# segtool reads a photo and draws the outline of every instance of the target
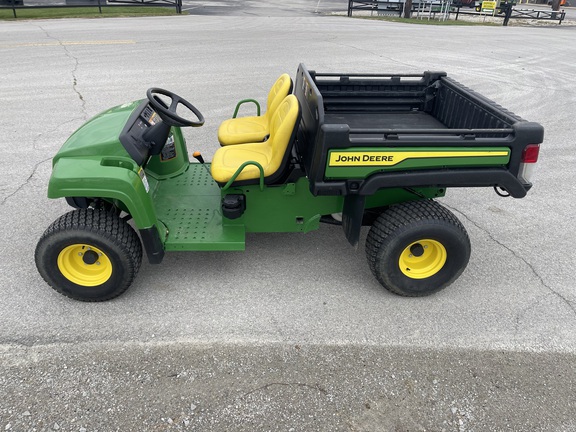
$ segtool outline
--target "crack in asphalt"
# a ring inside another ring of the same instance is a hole
[[[87,120],[89,116],[86,107],[86,101],[77,86],[78,82],[76,75],[79,65],[79,60],[72,54],[61,40],[49,34],[49,32],[40,25],[32,24],[36,27],[42,30],[48,38],[55,40],[64,50],[67,57],[68,57],[74,61],[74,67],[71,72],[72,76],[72,88],[81,102],[81,109],[83,114],[81,118],[76,117],[65,121],[59,124],[52,129],[48,131],[41,133],[34,138],[32,145],[33,150],[40,150],[37,145],[40,138],[55,131],[66,124],[79,119]],[[40,165],[52,159],[52,156],[43,159],[35,164],[31,172],[24,182],[23,182],[12,192],[0,200],[0,206],[3,206],[8,200],[19,192],[29,183],[36,173]]]
[[[565,303],[576,317],[576,308],[570,301],[570,300],[547,284],[541,275],[536,270],[533,265],[511,248],[494,237],[488,230],[481,226],[464,213],[461,211],[444,204],[449,209],[460,214],[467,220],[487,235],[494,242],[511,253],[516,258],[524,263],[531,271],[536,278],[540,281],[541,285],[547,289],[550,293],[560,299],[564,303]],[[531,306],[524,309],[524,310],[517,314],[516,319],[516,331],[518,329],[522,315],[532,307],[532,304]]]
[[[251,394],[259,391],[266,390],[273,386],[298,387],[302,388],[306,388],[317,391],[325,395],[329,392],[319,384],[310,385],[310,384],[295,382],[272,382],[247,392],[243,394],[240,398],[244,398]]]
[[[404,62],[388,56],[383,55],[371,50],[364,48],[339,42],[335,40],[337,38],[333,38],[330,40],[325,40],[325,42],[331,43],[338,46],[350,48],[376,56],[380,58],[388,60],[399,65],[406,66],[414,69],[418,69],[416,65]]]
[[[79,120],[84,120],[84,117],[77,117],[70,119],[63,122],[59,124],[53,128],[47,131],[39,133],[34,139],[32,145],[34,150],[42,150],[38,148],[37,147],[38,141],[39,141],[41,137],[48,135],[54,132],[60,128],[61,127],[69,123]]]
[[[74,61],[74,67],[71,72],[72,76],[72,89],[78,97],[81,103],[81,108],[83,115],[84,120],[88,120],[89,116],[86,107],[86,101],[84,97],[78,88],[78,79],[76,75],[79,66],[79,62],[78,58],[73,55],[68,49],[66,45],[58,38],[52,35],[45,29],[40,25],[34,25],[43,31],[47,37],[56,41],[63,49],[67,57],[68,57]]]
[[[286,341],[286,337],[275,315],[272,315],[271,318],[272,323],[277,333],[280,337],[281,341]]]
[[[34,167],[31,174],[27,177],[27,179],[21,184],[11,193],[4,197],[0,203],[0,206],[3,206],[6,202],[9,199],[15,195],[27,185],[34,176],[36,172],[40,165],[52,159],[52,156],[49,157],[44,159],[37,163]]]
[[[25,181],[20,184],[15,190],[3,198],[0,202],[0,206],[3,206],[6,202],[8,200],[15,195],[27,185],[34,176],[37,170],[41,164],[46,162],[52,159],[52,155],[48,157],[43,159],[36,164],[33,168],[31,174],[27,177]],[[72,119],[64,121],[56,126],[52,129],[43,133],[38,134],[34,139],[32,145],[33,150],[39,151],[43,150],[37,147],[38,142],[41,137],[49,134],[57,130],[64,125],[72,122],[78,120],[83,119],[78,117],[77,117]]]
[[[521,322],[525,314],[530,310],[537,306],[547,298],[556,294],[553,292],[549,292],[539,297],[530,302],[530,304],[518,312],[516,315],[514,326],[514,331],[515,329],[514,336],[517,337],[520,331]]]

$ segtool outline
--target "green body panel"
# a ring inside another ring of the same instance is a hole
[[[137,228],[142,229],[157,226],[157,220],[151,198],[146,189],[146,180],[139,175],[140,168],[131,158],[118,139],[121,132],[131,114],[142,101],[137,101],[110,109],[96,116],[86,123],[70,136],[53,159],[53,168],[48,188],[48,198],[74,197],[105,198],[131,214]]]
[[[94,156],[99,158],[106,156],[110,157],[117,156],[130,158],[130,156],[118,140],[120,133],[124,127],[128,119],[134,110],[142,101],[137,101],[112,108],[96,116],[87,122],[72,134],[64,144],[56,155],[53,160],[53,166],[61,158]]]
[[[364,148],[360,147],[337,150],[330,150],[324,177],[331,179],[345,179],[356,178],[361,179],[377,172],[408,170],[417,170],[448,167],[452,168],[465,167],[498,166],[505,166],[510,161],[510,149],[506,147],[416,147],[380,148]]]
[[[172,128],[168,141],[174,140],[170,152],[163,152],[163,155],[153,156],[146,165],[146,173],[158,179],[164,179],[176,176],[187,170],[189,163],[189,159],[185,141],[180,128]]]
[[[48,198],[73,197],[91,197],[104,198],[117,204],[132,215],[136,227],[140,229],[149,228],[158,224],[151,198],[142,179],[138,174],[138,167],[132,159],[124,157],[109,157],[105,158],[90,157],[86,158],[60,158],[54,165],[48,188]]]
[[[297,182],[276,186],[266,186],[262,191],[258,185],[238,187],[229,189],[226,193],[231,194],[244,194],[246,198],[246,211],[241,217],[230,222],[236,225],[242,225],[246,227],[246,232],[308,232],[319,228],[320,216],[341,212],[343,205],[343,196],[314,196],[310,193],[308,179],[300,178]]]
[[[303,177],[292,183],[261,188],[257,185],[233,187],[223,192],[209,173],[210,164],[190,164],[185,141],[179,128],[173,128],[163,154],[150,157],[144,171],[128,154],[118,139],[131,114],[141,104],[141,100],[109,110],[95,117],[75,132],[66,142],[53,160],[53,170],[48,189],[49,198],[72,197],[103,198],[129,213],[138,229],[157,228],[165,250],[208,251],[243,250],[245,246],[245,234],[251,232],[308,232],[319,228],[321,216],[343,212],[344,196],[312,196],[307,178]],[[441,196],[445,191],[437,188],[422,188],[412,191],[397,189],[381,190],[366,199],[366,208],[376,208],[407,200]],[[245,196],[246,210],[242,216],[232,220],[223,216],[221,206],[222,197],[227,194],[241,194]]]
[[[344,203],[344,196],[314,196],[310,191],[308,178],[302,177],[297,182],[276,186],[267,186],[261,191],[258,185],[241,187],[230,189],[227,193],[245,194],[246,200],[246,211],[243,216],[230,222],[232,224],[239,224],[245,226],[247,232],[307,232],[318,229],[321,216],[342,212]],[[438,197],[444,195],[444,190],[437,188],[419,188],[413,192],[402,189],[382,189],[375,194],[367,198],[365,208],[369,209],[387,206],[395,203],[427,197]]]
[[[245,233],[243,225],[231,225],[222,217],[220,188],[208,172],[209,166],[196,163],[189,165],[188,169],[182,173],[172,178],[159,180],[150,177],[151,192],[155,211],[161,224],[166,228],[164,248],[168,251],[184,250],[189,251],[234,250],[244,250],[245,244]]]
[[[254,232],[308,232],[319,228],[321,216],[342,212],[344,198],[340,196],[321,196],[315,197],[310,193],[308,179],[303,177],[296,182],[275,186],[266,186],[262,191],[258,185],[231,188],[223,193],[209,173],[209,164],[192,163],[184,173],[168,179],[158,180],[150,177],[151,194],[160,225],[166,228],[165,250],[170,251],[180,250],[200,251],[244,250],[245,233]],[[366,208],[377,208],[400,202],[427,197],[438,197],[444,195],[444,190],[436,188],[420,188],[412,192],[402,189],[393,189],[381,190],[366,199]],[[246,198],[246,212],[238,219],[228,219],[222,216],[221,199],[224,194],[243,194]]]

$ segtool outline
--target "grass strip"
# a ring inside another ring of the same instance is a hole
[[[149,7],[141,6],[137,7],[133,6],[129,7],[123,6],[102,6],[102,13],[100,13],[97,6],[90,6],[86,7],[76,7],[32,8],[16,8],[17,19],[43,19],[66,18],[93,18],[116,17],[160,16],[165,16],[176,15],[176,11],[174,7]],[[0,11],[0,20],[15,20],[12,8],[2,8]]]

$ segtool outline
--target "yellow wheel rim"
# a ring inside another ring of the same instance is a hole
[[[438,273],[443,267],[447,258],[447,253],[445,248],[439,241],[428,239],[423,239],[411,244],[402,251],[399,261],[399,267],[403,274],[408,277],[414,279],[424,279],[432,276]]]
[[[88,287],[92,287],[100,285],[106,282],[111,277],[112,271],[112,265],[110,259],[99,249],[93,246],[85,244],[73,244],[63,249],[59,254],[57,260],[58,268],[64,277],[75,284]]]

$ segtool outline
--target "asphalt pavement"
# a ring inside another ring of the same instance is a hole
[[[576,431],[576,300],[574,277],[576,236],[574,231],[576,163],[573,141],[576,104],[574,27],[446,27],[410,25],[328,16],[312,12],[326,2],[300,2],[307,12],[272,16],[235,15],[0,22],[0,145],[5,155],[0,161],[0,254],[0,429],[17,431],[268,430],[297,431],[503,431]],[[208,161],[217,149],[217,125],[231,114],[237,100],[254,96],[262,101],[273,80],[284,71],[294,76],[299,62],[321,72],[408,73],[439,69],[526,119],[542,123],[546,131],[532,189],[525,199],[500,198],[490,189],[453,189],[441,201],[462,220],[471,237],[472,255],[468,268],[453,285],[434,296],[414,299],[395,296],[383,290],[370,274],[363,248],[351,249],[338,226],[325,226],[310,234],[265,234],[248,236],[246,252],[170,253],[159,267],[144,263],[131,289],[116,300],[93,305],[67,299],[49,288],[36,271],[33,259],[35,245],[45,228],[68,209],[65,202],[46,199],[51,157],[78,126],[104,109],[144,97],[147,87],[167,87],[191,101],[206,117],[205,127],[185,131],[190,152],[200,150]],[[259,8],[258,2],[245,2],[252,11]]]

